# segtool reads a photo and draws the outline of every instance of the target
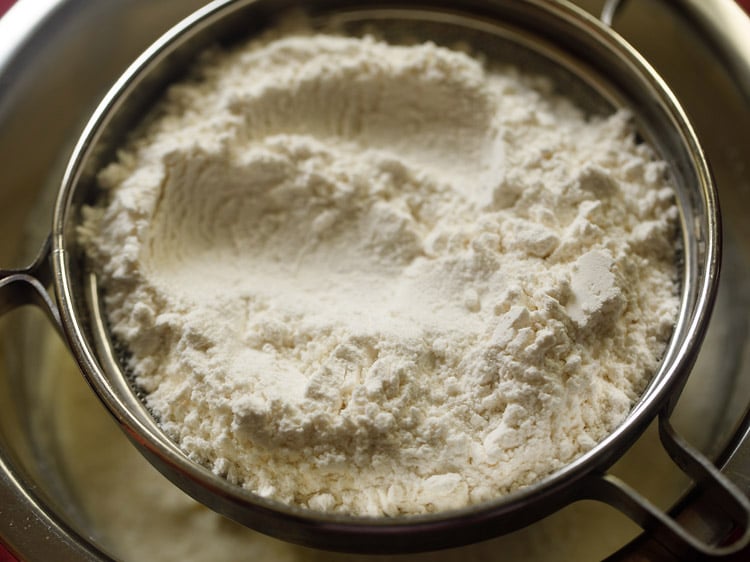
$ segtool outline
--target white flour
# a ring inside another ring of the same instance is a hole
[[[40,329],[33,334],[41,336],[40,351],[44,349],[43,382],[48,385],[50,403],[40,403],[53,417],[45,436],[54,436],[60,463],[78,508],[89,523],[82,531],[85,536],[98,538],[114,559],[123,561],[196,562],[234,561],[283,562],[497,562],[498,558],[527,562],[570,562],[601,561],[636,536],[638,527],[623,524],[622,515],[608,506],[591,502],[578,502],[521,531],[495,539],[456,549],[418,554],[397,556],[342,554],[303,548],[276,540],[240,526],[197,504],[155,470],[132,446],[85,383],[68,350],[43,319],[39,317]],[[660,446],[657,429],[653,425],[614,468],[614,474],[628,482],[637,482],[638,490],[666,510],[685,490],[685,479]],[[705,380],[714,382],[715,362],[706,361]],[[697,417],[694,423],[700,425],[706,417]],[[694,372],[688,384],[695,383]]]
[[[314,509],[372,515],[431,512],[483,501],[534,482],[590,449],[622,421],[656,368],[678,308],[674,247],[676,208],[663,168],[643,145],[637,145],[626,114],[590,120],[541,80],[525,77],[513,69],[489,70],[470,56],[431,45],[398,48],[374,40],[297,35],[207,57],[196,79],[172,88],[160,114],[99,178],[111,197],[106,207],[89,209],[81,235],[102,278],[112,331],[132,352],[131,366],[164,428],[193,459],[257,493]]]

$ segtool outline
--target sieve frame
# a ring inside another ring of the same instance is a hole
[[[244,523],[281,538],[326,548],[333,537],[347,537],[343,550],[406,551],[451,546],[507,532],[531,522],[578,498],[613,495],[602,474],[634,441],[660,411],[665,423],[686,379],[704,333],[716,287],[720,251],[718,204],[704,155],[680,107],[653,70],[645,73],[647,87],[665,98],[656,97],[653,110],[666,111],[687,148],[709,210],[702,234],[696,240],[686,236],[686,268],[699,277],[691,286],[694,311],[687,314],[688,291],[684,291],[680,322],[687,345],[673,341],[665,361],[672,367],[659,374],[623,424],[594,449],[537,485],[494,502],[434,516],[375,521],[364,518],[328,517],[305,510],[295,509],[245,493],[238,497],[237,489],[188,461],[175,445],[167,441],[152,420],[133,416],[132,393],[112,381],[83,327],[87,321],[78,310],[81,298],[72,231],[76,221],[76,185],[93,159],[114,113],[122,109],[123,100],[154,66],[181,54],[174,49],[205,31],[215,22],[241,10],[258,10],[255,16],[264,17],[294,2],[266,2],[249,0],[237,2],[219,1],[196,13],[159,40],[121,78],[92,117],[71,158],[55,209],[50,252],[54,285],[62,326],[71,348],[91,385],[128,435],[160,470],[202,502]],[[449,2],[378,2],[375,6],[436,8],[453,15],[459,12],[489,24],[501,14],[525,22],[536,13],[555,14],[546,24],[559,32],[586,31],[578,49],[606,46],[621,54],[623,67],[648,68],[638,55],[616,36],[576,8],[563,3],[539,0],[523,2],[465,2],[459,11]],[[42,254],[30,276],[47,269],[47,254]],[[706,271],[699,275],[696,256],[702,251]],[[332,9],[352,5],[344,2],[318,2]],[[688,224],[692,218],[683,216],[682,233],[694,232]],[[40,302],[46,309],[55,310],[54,304]],[[37,286],[29,294],[40,294]]]

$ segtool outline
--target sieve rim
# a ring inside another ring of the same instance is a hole
[[[704,240],[691,240],[695,232],[686,224],[682,229],[688,246],[700,242],[705,246],[705,273],[700,279],[690,313],[684,300],[681,307],[684,341],[672,350],[669,361],[623,423],[587,453],[532,486],[487,502],[452,511],[394,518],[376,518],[321,513],[268,500],[232,485],[186,458],[179,448],[136,416],[112,386],[82,328],[77,305],[77,287],[73,270],[75,259],[68,247],[76,186],[105,126],[127,97],[131,84],[163,59],[174,46],[217,21],[245,7],[263,4],[262,0],[217,0],[193,14],[154,43],[119,79],[92,116],[69,161],[55,207],[52,235],[52,259],[55,291],[63,325],[71,349],[88,382],[128,436],[158,469],[189,493],[212,508],[241,521],[267,519],[266,525],[251,525],[285,539],[330,549],[331,544],[321,544],[319,538],[347,537],[346,550],[353,550],[350,538],[367,537],[370,550],[390,550],[377,542],[389,538],[399,551],[422,549],[425,541],[444,546],[476,540],[499,520],[513,516],[508,530],[528,524],[580,496],[580,491],[592,474],[610,467],[631,445],[660,411],[675,401],[688,375],[706,330],[717,288],[721,248],[718,198],[703,150],[678,100],[647,62],[627,42],[574,5],[551,0],[527,0],[518,4],[553,15],[563,24],[585,33],[642,78],[646,86],[659,95],[658,103],[668,114],[688,153],[707,209]],[[415,9],[446,8],[453,3],[417,1],[399,3]],[[461,10],[469,18],[479,2]],[[490,7],[507,5],[505,0],[483,3]],[[457,528],[466,533],[456,540]],[[279,529],[277,523],[289,528]]]

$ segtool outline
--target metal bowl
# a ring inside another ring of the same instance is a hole
[[[92,176],[116,148],[124,132],[194,55],[209,42],[264,28],[279,10],[294,5],[290,2],[217,2],[196,13],[157,42],[124,74],[93,115],[69,163],[55,210],[50,249],[32,268],[5,275],[6,308],[23,302],[39,301],[57,322],[57,309],[42,290],[46,267],[50,260],[62,327],[80,366],[107,407],[146,456],[173,481],[207,505],[243,523],[284,539],[325,548],[373,551],[406,551],[445,547],[512,531],[580,498],[593,497],[612,503],[644,523],[665,525],[667,543],[688,553],[711,549],[692,542],[677,526],[603,472],[626,451],[655,416],[661,412],[664,438],[670,453],[687,463],[701,479],[710,479],[737,507],[736,520],[746,525],[748,508],[743,498],[699,457],[677,443],[666,419],[687,377],[704,333],[717,284],[719,251],[718,206],[703,154],[681,109],[663,83],[634,50],[598,22],[568,4],[541,1],[467,2],[457,8],[450,2],[380,3],[353,8],[345,2],[319,2],[309,7],[315,20],[328,22],[332,17],[354,26],[375,21],[381,29],[407,21],[411,31],[430,37],[460,37],[491,53],[501,55],[500,44],[556,75],[571,94],[594,111],[623,103],[634,110],[642,133],[671,163],[678,189],[684,250],[682,310],[663,365],[623,425],[590,452],[533,487],[489,503],[453,512],[428,516],[380,520],[326,515],[292,508],[245,493],[194,464],[161,432],[121,373],[108,348],[106,331],[96,308],[96,279],[81,267],[81,253],[73,234],[81,204],[95,198]]]

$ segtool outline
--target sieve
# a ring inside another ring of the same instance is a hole
[[[303,3],[315,25],[358,33],[372,25],[395,42],[405,33],[445,44],[464,41],[489,57],[548,74],[563,91],[592,113],[609,112],[613,107],[628,106],[635,115],[640,134],[668,161],[677,192],[681,226],[681,310],[667,351],[658,372],[623,424],[588,453],[533,486],[483,504],[431,515],[393,518],[368,518],[325,514],[275,503],[230,484],[189,460],[160,430],[120,366],[99,305],[96,273],[88,270],[75,235],[82,205],[98,200],[95,173],[110,161],[128,132],[169,84],[180,77],[197,52],[214,42],[228,43],[266,29],[281,11],[304,5],[290,1],[224,0],[212,3],[175,27],[143,54],[117,82],[93,114],[70,159],[55,208],[50,237],[34,263],[26,269],[0,272],[0,313],[23,304],[39,304],[65,338],[87,380],[139,450],[172,481],[207,506],[246,525],[282,539],[316,547],[348,551],[399,552],[427,550],[456,546],[512,531],[575,501],[591,498],[612,505],[649,530],[679,556],[721,556],[743,548],[748,541],[749,504],[742,494],[709,462],[678,437],[669,425],[669,416],[690,371],[706,329],[718,279],[720,245],[718,203],[703,153],[683,112],[665,85],[640,57],[611,30],[567,3],[548,0],[509,0],[453,2],[433,1],[351,3],[339,0]],[[727,544],[705,544],[607,472],[657,415],[664,448],[707,495],[716,508],[707,510],[706,520],[723,526]]]

